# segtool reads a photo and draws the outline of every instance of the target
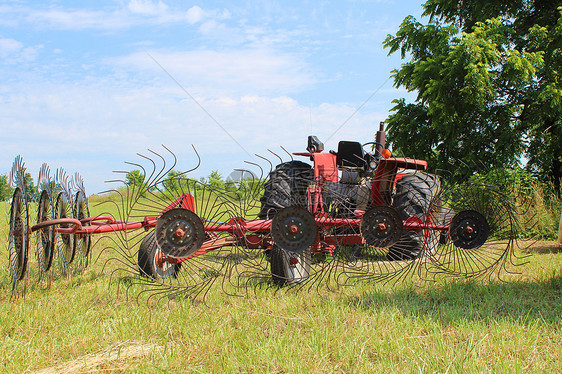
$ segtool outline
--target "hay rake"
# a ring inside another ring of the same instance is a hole
[[[131,168],[142,169],[143,183],[124,187],[124,178],[113,180],[119,187],[110,191],[120,197],[107,202],[120,218],[107,214],[90,216],[83,180],[77,174],[71,179],[60,168],[53,179],[47,166],[43,164],[38,179],[39,194],[37,223],[30,227],[24,179],[25,167],[21,157],[16,158],[10,179],[14,190],[10,214],[9,246],[10,264],[14,291],[25,278],[30,234],[35,233],[40,279],[46,279],[57,254],[63,274],[67,274],[75,262],[86,267],[91,251],[93,234],[109,233],[109,243],[101,250],[109,253],[108,266],[115,277],[129,279],[128,284],[150,285],[140,292],[158,298],[182,293],[192,297],[204,295],[215,282],[221,282],[226,292],[237,294],[257,285],[284,286],[288,289],[317,286],[321,284],[347,284],[354,280],[398,281],[413,273],[429,279],[438,274],[465,277],[480,277],[505,270],[505,264],[513,261],[518,220],[513,199],[495,189],[482,184],[464,182],[446,190],[437,175],[427,173],[426,161],[393,156],[385,147],[382,126],[376,141],[362,145],[356,142],[340,142],[337,152],[324,152],[322,143],[315,137],[309,137],[307,151],[292,154],[287,162],[272,152],[282,162],[277,166],[261,156],[270,166],[266,173],[258,164],[250,163],[241,173],[252,177],[236,184],[223,186],[200,182],[190,176],[197,167],[183,173],[175,172],[176,156],[164,146],[164,152],[139,155],[140,161],[127,163]],[[314,165],[293,159],[293,155],[308,158]],[[120,176],[130,171],[117,171]]]

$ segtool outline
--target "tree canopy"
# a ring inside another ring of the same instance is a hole
[[[136,169],[131,171],[126,174],[126,180],[125,184],[132,187],[140,188],[144,186],[145,184],[145,175],[140,170]]]
[[[7,175],[0,175],[0,201],[4,201],[8,200],[11,196],[11,189],[8,183],[8,179]]]
[[[528,161],[527,167],[541,178],[553,181],[559,191],[562,172],[562,35],[562,2],[549,0],[465,0],[427,0],[424,6],[424,15],[429,17],[428,24],[422,24],[411,16],[406,17],[395,35],[388,35],[384,44],[391,54],[400,51],[402,58],[409,58],[393,75],[395,85],[417,93],[416,102],[410,103],[403,99],[395,100],[392,114],[388,118],[389,139],[395,150],[411,157],[425,158],[439,168],[448,169],[452,159],[482,163],[489,167],[508,167],[518,165],[522,157]]]

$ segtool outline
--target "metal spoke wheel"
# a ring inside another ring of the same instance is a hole
[[[514,202],[505,194],[485,185],[471,184],[461,185],[444,196],[441,200],[451,202],[445,209],[446,223],[450,228],[442,237],[438,250],[432,258],[434,262],[442,271],[455,276],[473,277],[482,276],[502,269],[513,254],[517,227],[517,218],[515,214]]]
[[[63,266],[70,264],[73,262],[75,255],[75,234],[65,234],[57,232],[55,236],[56,238],[55,243]],[[55,207],[55,219],[73,218],[72,204],[67,194],[63,191],[58,194]],[[68,228],[72,226],[71,224],[61,224],[60,228]]]
[[[397,243],[401,238],[403,234],[403,223],[398,213],[395,208],[384,206],[376,206],[366,212],[361,221],[361,233],[367,244],[379,248],[387,248]]]
[[[90,222],[84,222],[84,219],[90,217],[88,204],[87,199],[83,191],[78,191],[75,196],[74,213],[74,217],[82,222],[82,226],[90,226]],[[78,254],[80,256],[87,259],[90,252],[91,244],[91,235],[87,234],[76,234],[74,237],[75,246],[75,250]]]
[[[48,226],[37,230],[37,243],[36,241],[37,256],[40,273],[43,274],[51,268],[54,251],[54,230],[53,226]],[[44,190],[41,194],[38,205],[37,223],[45,222],[52,219],[52,202],[48,192]]]
[[[11,207],[9,229],[9,259],[13,282],[15,283],[24,279],[27,265],[28,248],[29,242],[28,211],[26,199],[21,189],[16,187],[13,195]]]

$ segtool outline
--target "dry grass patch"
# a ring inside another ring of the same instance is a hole
[[[31,372],[33,374],[60,374],[62,373],[69,374],[89,372],[90,373],[98,371],[102,372],[113,371],[113,372],[126,371],[131,362],[135,362],[142,357],[150,356],[161,353],[164,348],[156,344],[132,342],[133,341],[126,341],[110,348],[99,352],[95,354],[84,355],[72,360],[57,365]]]

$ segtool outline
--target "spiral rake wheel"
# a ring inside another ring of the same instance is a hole
[[[47,226],[36,231],[36,253],[39,270],[39,281],[45,280],[47,274],[52,266],[54,256],[55,238],[54,226]],[[50,169],[47,164],[43,164],[40,170],[38,180],[38,185],[40,193],[38,203],[37,224],[53,219],[54,210],[53,191],[54,183],[51,179],[50,174]]]
[[[75,237],[73,234],[63,233],[56,232],[56,245],[61,262],[64,268],[74,262],[75,252]],[[72,207],[72,203],[68,195],[64,192],[60,192],[57,197],[55,208],[55,214],[54,218],[56,219],[73,218]],[[64,223],[59,226],[64,229],[71,227],[71,224]]]
[[[473,210],[463,210],[454,216],[450,223],[449,234],[449,238],[453,244],[455,246],[462,249],[469,250],[480,248],[486,241],[489,237],[490,229],[488,222],[485,216],[478,212]]]
[[[271,226],[271,235],[276,245],[283,250],[291,252],[301,252],[311,246],[315,239],[317,234],[317,227],[313,216],[306,209],[298,207],[293,206],[284,208],[277,212],[272,221]]]
[[[73,182],[77,191],[74,194],[73,217],[81,221],[83,227],[91,226],[90,222],[85,219],[91,216],[90,214],[83,181],[81,177],[77,174],[75,174]],[[74,237],[75,252],[79,255],[84,262],[84,266],[87,266],[91,247],[92,245],[92,239],[90,234],[76,234]]]
[[[207,185],[189,177],[191,171],[179,172],[175,170],[176,158],[170,151],[172,162],[163,155],[151,151],[152,157],[140,155],[147,165],[140,163],[127,163],[136,170],[140,170],[144,178],[142,182],[114,192],[121,193],[122,199],[116,203],[120,222],[141,222],[140,227],[124,231],[117,231],[112,245],[107,248],[111,257],[107,265],[117,269],[114,274],[129,279],[132,288],[141,285],[145,286],[138,295],[157,299],[185,295],[189,297],[205,294],[217,281],[226,286],[234,267],[241,266],[245,259],[233,234],[236,230],[231,218],[236,217],[235,194],[219,185]],[[125,175],[130,171],[118,172]]]
[[[70,188],[70,182],[64,170],[58,168],[56,175],[56,183],[60,192],[58,192],[55,205],[55,210],[54,219],[74,218],[73,209],[72,194]],[[55,239],[55,244],[57,249],[58,255],[63,273],[68,273],[69,267],[74,261],[76,251],[75,234],[56,232]],[[68,223],[59,224],[61,229],[68,229],[72,227],[72,225]]]
[[[25,287],[24,279],[26,274],[28,258],[29,238],[29,221],[25,179],[25,166],[21,157],[17,156],[14,162],[10,176],[10,183],[14,188],[10,212],[8,245],[9,263],[12,281],[12,294],[17,294],[25,291]]]
[[[193,256],[201,247],[205,238],[205,229],[198,216],[189,210],[180,208],[176,208],[167,211],[159,217],[155,229],[156,244],[165,256],[173,258],[185,258]]]
[[[51,267],[54,253],[54,238],[55,238],[53,226],[48,226],[37,230],[37,256],[41,279],[45,273],[49,271]],[[38,204],[37,224],[52,219],[52,202],[48,191],[44,190],[41,193]]]
[[[314,183],[314,172],[309,164],[296,160],[286,161],[271,151],[281,162],[276,168],[268,159],[258,156],[270,164],[271,169],[266,179],[258,178],[251,183],[259,193],[248,195],[241,206],[240,215],[246,218],[248,223],[255,222],[250,230],[242,238],[242,249],[247,260],[244,265],[235,269],[244,271],[232,277],[243,287],[270,285],[294,288],[312,287],[322,280],[322,266],[313,266],[314,246],[318,232],[318,226],[314,217],[310,212],[309,190]],[[260,173],[249,172],[246,174],[253,175],[264,174],[260,167]],[[259,210],[256,218],[255,210]]]
[[[441,271],[454,276],[473,277],[488,275],[502,270],[513,254],[515,243],[517,220],[513,202],[507,195],[488,186],[466,183],[444,194],[441,199],[444,203],[443,216],[449,228],[441,238],[440,244],[431,259]]]
[[[426,226],[432,222],[432,217],[440,215],[440,205],[438,198],[440,191],[440,182],[437,176],[421,171],[408,170],[395,182],[392,175],[387,179],[379,177],[374,185],[388,193],[373,194],[374,202],[379,204],[368,208],[361,217],[360,225],[350,224],[335,231],[335,257],[341,270],[337,279],[339,283],[347,284],[360,280],[387,282],[397,282],[412,274],[423,276],[426,269],[426,259],[434,249],[439,237],[439,231],[430,229]],[[394,189],[383,190],[384,185],[389,186],[396,185]],[[357,240],[358,235],[362,240]],[[338,198],[332,198],[337,202]]]
[[[16,283],[24,279],[26,271],[29,240],[28,229],[28,215],[26,199],[21,188],[16,186],[12,199],[12,203],[10,215],[9,238],[9,258],[13,282]]]

